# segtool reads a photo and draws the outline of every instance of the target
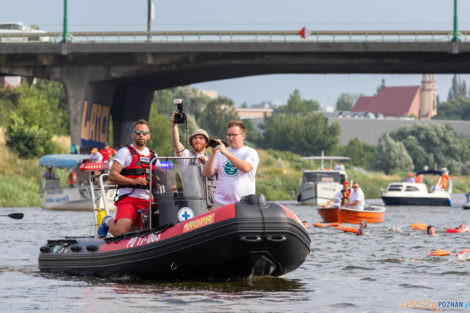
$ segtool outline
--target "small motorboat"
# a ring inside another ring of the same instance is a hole
[[[343,207],[332,207],[318,208],[317,211],[323,220],[323,222],[330,223],[344,223],[359,224],[362,220],[366,220],[369,223],[383,223],[385,216],[386,208],[382,206],[372,205],[367,205],[364,210],[360,210],[351,208]]]
[[[470,193],[466,193],[465,195],[466,197],[466,201],[463,205],[463,209],[470,209]]]
[[[70,171],[67,184],[55,176],[46,178],[43,177],[40,191],[41,207],[45,209],[56,210],[93,210],[93,196],[100,198],[100,193],[92,194],[89,184],[89,171],[85,168],[92,168],[97,171],[104,171],[108,169],[108,163],[91,163],[90,155],[70,154],[49,154],[40,158],[39,162],[39,166],[53,169],[69,169]],[[110,210],[115,210],[114,204],[114,190],[110,190],[105,194],[105,198]],[[103,198],[99,201],[103,202]]]
[[[183,157],[172,157],[159,160],[155,167],[155,176],[149,178],[152,199],[148,214],[142,216],[142,221],[146,221],[147,228],[123,234],[117,237],[98,238],[94,236],[81,236],[50,240],[40,248],[38,263],[41,272],[58,273],[104,277],[118,277],[122,275],[149,280],[202,279],[213,278],[246,277],[253,275],[267,275],[278,276],[292,271],[299,267],[310,253],[310,238],[305,228],[295,214],[283,205],[267,202],[262,195],[250,195],[242,198],[240,202],[230,204],[208,211],[206,206],[201,177],[196,165],[180,165],[177,160]]]
[[[324,156],[322,152],[322,156],[316,156],[302,157],[301,160],[314,161],[321,161],[321,165],[319,169],[305,169],[303,172],[302,182],[299,188],[297,200],[301,203],[321,206],[322,205],[326,205],[328,201],[334,197],[336,193],[343,188],[343,182],[347,180],[347,175],[344,166],[334,168],[330,162],[337,160],[336,161],[350,160],[350,157]],[[329,161],[330,165],[329,168],[325,168],[324,161]]]
[[[419,206],[451,206],[451,201],[452,185],[450,180],[449,182],[448,189],[443,188],[442,183],[442,176],[445,172],[442,170],[424,170],[416,172],[416,175],[423,175],[427,174],[440,176],[435,190],[428,190],[426,184],[413,182],[391,182],[386,189],[381,191],[381,198],[386,205],[400,205],[404,206],[408,205]]]

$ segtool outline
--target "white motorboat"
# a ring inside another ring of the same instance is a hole
[[[344,166],[340,167],[332,167],[331,164],[334,161],[341,161],[346,160],[350,161],[350,157],[327,156],[323,156],[323,152],[321,156],[310,156],[301,158],[301,160],[316,161],[321,161],[321,167],[315,170],[309,169],[304,170],[301,186],[299,187],[297,200],[301,203],[312,204],[318,206],[326,205],[329,200],[333,198],[336,193],[342,189],[343,182],[347,180],[347,175]],[[325,160],[330,162],[330,168],[325,168],[324,163]]]
[[[407,182],[391,182],[386,189],[381,191],[381,198],[386,205],[400,205],[407,206],[405,205],[422,206],[451,206],[451,196],[450,196],[452,188],[451,180],[449,178],[449,186],[445,188],[442,187],[443,181],[442,176],[445,172],[441,170],[425,170],[416,172],[416,175],[438,175],[440,176],[436,186],[435,190],[428,189],[425,183]]]
[[[466,193],[465,195],[466,197],[466,201],[463,206],[463,209],[470,209],[470,193]]]
[[[51,154],[41,157],[39,164],[40,167],[55,168],[69,168],[73,174],[73,179],[71,175],[67,185],[58,178],[43,178],[40,191],[41,203],[41,208],[56,210],[93,210],[93,197],[90,192],[89,179],[89,172],[80,169],[81,166],[91,166],[97,171],[103,171],[108,169],[108,163],[88,163],[90,159],[89,155],[59,154]],[[110,190],[107,194],[106,198],[107,204],[110,210],[115,210],[114,201],[115,190]],[[95,196],[97,200],[103,202],[98,192]]]

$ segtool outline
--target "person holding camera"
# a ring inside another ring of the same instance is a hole
[[[218,173],[218,178],[214,200],[214,208],[239,201],[245,195],[255,194],[255,177],[259,159],[258,155],[255,149],[244,145],[244,141],[246,136],[246,128],[242,121],[232,121],[228,123],[227,130],[228,147],[219,139],[214,140],[219,143],[212,148],[212,154],[209,160],[204,167],[203,174],[206,178]]]
[[[181,120],[181,112],[173,112],[171,117],[172,125],[172,132],[171,134],[173,147],[175,156],[179,156],[193,158],[193,160],[187,159],[179,160],[178,163],[184,166],[193,165],[198,165],[202,177],[202,172],[204,164],[209,160],[205,153],[205,150],[209,143],[209,134],[203,129],[195,129],[189,139],[189,143],[192,149],[190,150],[186,149],[179,139],[179,135],[178,124],[182,123]],[[206,199],[208,210],[211,210],[214,204],[214,196],[217,179],[217,175],[213,175],[209,177],[204,177],[203,182],[205,190]],[[197,164],[195,164],[195,160],[197,160]]]

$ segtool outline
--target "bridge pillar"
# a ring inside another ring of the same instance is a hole
[[[132,142],[131,134],[133,122],[142,118],[148,120],[154,90],[150,89],[124,85],[117,85],[113,82],[107,81],[99,81],[102,76],[94,70],[72,70],[64,69],[61,73],[61,81],[65,84],[70,120],[70,127],[72,150],[76,147],[82,153],[89,153],[93,147],[102,148],[105,142],[109,142],[109,122],[112,115],[113,123],[113,146],[121,147]]]

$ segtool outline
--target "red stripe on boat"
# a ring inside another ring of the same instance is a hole
[[[235,217],[235,204],[229,204],[185,221],[177,224],[161,233],[152,233],[142,237],[138,236],[126,239],[123,239],[117,242],[110,242],[102,244],[97,252],[104,252],[136,247],[168,239],[210,225]]]
[[[285,212],[287,217],[299,223],[299,224],[303,224],[302,223],[298,217],[290,210],[286,207],[281,204],[279,204],[283,209]]]

